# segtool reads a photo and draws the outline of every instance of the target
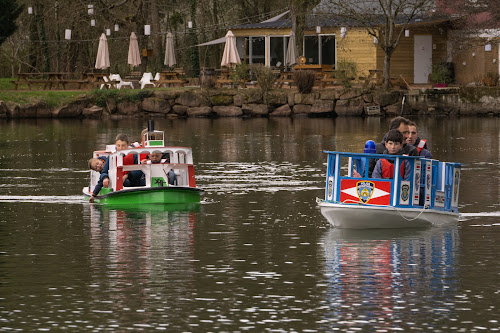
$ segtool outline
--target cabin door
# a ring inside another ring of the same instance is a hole
[[[431,72],[432,62],[432,35],[414,35],[414,84],[424,84],[428,83],[428,77]]]

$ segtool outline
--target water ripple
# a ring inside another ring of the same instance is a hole
[[[286,162],[265,161],[259,163],[237,162],[204,163],[200,164],[202,171],[197,175],[197,179],[203,189],[209,193],[220,193],[218,192],[237,194],[243,194],[251,192],[303,191],[308,190],[319,190],[323,189],[323,170],[307,165],[302,165]]]

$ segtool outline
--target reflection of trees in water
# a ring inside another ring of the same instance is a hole
[[[357,327],[376,324],[381,327],[394,326],[395,321],[427,313],[428,309],[441,308],[443,315],[453,317],[454,305],[450,303],[446,304],[446,300],[453,296],[457,288],[457,274],[455,270],[458,265],[456,255],[459,251],[459,237],[457,225],[444,228],[433,228],[422,230],[362,230],[332,229],[324,236],[325,272],[328,282],[327,302],[330,309],[328,316],[338,323],[344,321],[347,326],[353,325]],[[361,316],[366,323],[355,323]],[[439,314],[431,320],[439,320]],[[403,327],[407,323],[400,323]]]

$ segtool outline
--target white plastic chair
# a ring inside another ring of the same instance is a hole
[[[153,85],[151,86],[155,87],[155,84],[150,81],[153,79],[152,73],[148,72],[149,73],[143,73],[143,75],[140,81],[139,82],[141,85],[141,89],[145,89],[143,88],[147,85]]]
[[[160,79],[160,72],[158,72],[155,74],[154,81],[159,81]]]
[[[119,81],[119,83],[115,86],[119,89],[124,86],[128,86],[132,89],[134,89],[132,82],[128,81],[124,81],[122,80],[120,75],[118,74],[113,74],[111,75],[110,76],[110,80]]]
[[[103,84],[101,84],[100,89],[104,89],[102,88],[107,87],[108,89],[112,87],[113,85],[107,82],[109,82],[109,81],[107,77],[105,76],[102,77],[105,83]]]

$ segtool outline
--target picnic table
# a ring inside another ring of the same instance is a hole
[[[160,72],[160,79],[154,82],[157,86],[158,87],[162,86],[167,87],[170,85],[176,85],[180,87],[184,87],[184,80],[180,76],[185,74],[184,73],[179,71],[162,71],[164,72]]]
[[[291,87],[294,83],[294,72],[292,71],[283,71],[281,72],[280,72],[278,77],[275,82],[275,86],[278,88],[282,88],[284,84],[288,84]]]
[[[132,82],[134,86],[140,86],[139,81],[140,81],[142,77],[142,73],[140,72],[131,72],[123,78],[127,81],[128,81]]]
[[[304,71],[306,70],[315,72],[316,77],[315,78],[315,86],[321,86],[321,80],[324,76],[324,72],[333,70],[333,66],[332,65],[320,64],[299,64],[294,66],[294,70],[297,71]]]
[[[369,75],[366,77],[360,77],[359,79],[364,82],[362,86],[367,87],[371,85],[376,86],[382,86],[384,81],[383,72],[383,70],[379,69],[372,69],[370,70],[369,71]],[[389,80],[389,86],[394,87],[399,87],[401,86],[406,87],[406,82],[403,81],[401,77],[390,77]]]
[[[223,86],[224,85],[228,84],[231,86],[235,84],[234,80],[231,77],[234,72],[232,71],[228,68],[223,68],[214,70],[218,73],[216,81],[216,87],[219,88]]]
[[[28,73],[17,73],[17,77],[15,81],[11,81],[15,86],[16,91],[19,85],[26,84],[31,91],[32,85],[43,84],[43,90],[50,90],[54,87],[55,88],[59,88],[66,89],[66,84],[71,83],[78,83],[80,90],[82,85],[87,81],[83,80],[68,79],[68,77],[73,75],[73,73],[55,72],[50,72]]]
[[[89,72],[91,73],[85,73],[84,76],[86,76],[88,84],[95,87],[96,89],[100,88],[100,86],[104,84],[104,86],[102,87],[108,88],[113,86],[116,87],[116,85],[120,82],[118,81],[109,79],[110,75],[111,74],[105,73],[95,73]]]
[[[372,84],[376,86],[381,86],[383,83],[383,70],[375,69],[370,69],[369,71],[369,75],[366,77],[360,77],[359,79],[364,82],[363,86],[367,87],[371,85]]]
[[[325,88],[326,85],[331,85],[333,86],[338,85],[342,85],[349,81],[354,80],[354,78],[346,78],[345,76],[345,72],[346,71],[342,70],[325,69],[324,71],[323,69],[323,76],[320,81],[321,81],[321,88]]]

